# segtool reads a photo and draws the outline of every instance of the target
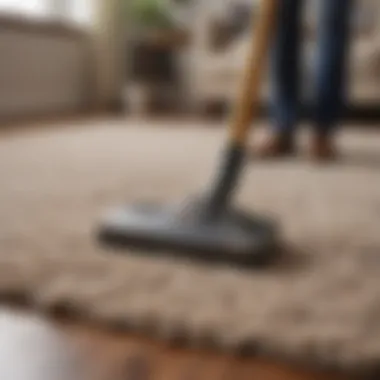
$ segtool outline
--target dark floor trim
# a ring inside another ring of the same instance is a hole
[[[362,104],[355,104],[347,106],[343,114],[343,121],[356,122],[366,124],[376,124],[380,126],[380,100],[378,103]],[[214,101],[204,106],[202,113],[204,116],[217,118],[226,116],[232,107],[225,101]],[[304,120],[310,119],[312,114],[311,107],[306,106],[302,107],[301,116]],[[258,117],[269,117],[269,111],[268,106],[262,104],[259,108]]]
[[[362,105],[352,106],[347,108],[345,114],[345,118],[349,120],[354,120],[362,122],[375,123],[380,123],[380,103],[378,104],[366,105]]]

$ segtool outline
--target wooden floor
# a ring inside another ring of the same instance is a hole
[[[77,340],[83,350],[87,352],[92,361],[93,368],[100,376],[95,379],[136,380],[245,380],[251,379],[264,380],[330,380],[347,379],[343,375],[331,374],[319,374],[293,368],[263,360],[238,359],[231,357],[193,350],[178,349],[166,347],[160,344],[125,335],[112,335],[91,329],[71,325],[67,330],[70,336]]]
[[[14,380],[17,374],[17,380],[158,380],[298,380],[343,380],[347,378],[336,374],[319,374],[293,368],[263,360],[255,360],[241,359],[199,351],[171,348],[158,343],[118,333],[110,333],[97,328],[59,321],[55,321],[52,325],[46,320],[30,323],[28,314],[23,314],[23,319],[6,309],[0,311],[0,380]],[[84,371],[73,371],[76,359]],[[67,360],[74,357],[75,361]]]

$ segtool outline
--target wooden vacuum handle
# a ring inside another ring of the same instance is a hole
[[[262,80],[265,73],[264,67],[270,47],[272,34],[274,30],[276,17],[277,5],[278,0],[261,0],[255,27],[252,27],[249,51],[244,70],[245,70],[242,80],[241,86],[231,124],[230,137],[234,144],[242,146],[245,142],[253,119],[257,114]]]

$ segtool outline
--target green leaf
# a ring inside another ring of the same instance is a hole
[[[131,10],[133,19],[138,25],[146,27],[163,28],[169,28],[173,26],[173,21],[171,17],[170,11],[167,3],[162,0],[133,0]]]

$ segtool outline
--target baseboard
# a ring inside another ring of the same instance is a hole
[[[350,120],[363,122],[370,123],[375,123],[380,124],[380,102],[366,105],[353,105],[346,108],[346,114],[345,119]]]
[[[0,134],[6,134],[22,130],[31,130],[35,128],[53,128],[60,125],[64,122],[66,123],[71,122],[77,122],[94,119],[99,119],[99,117],[109,117],[116,114],[115,112],[108,110],[90,110],[70,112],[66,112],[47,114],[20,115],[10,118],[6,118],[0,119]]]
[[[352,104],[346,107],[343,113],[343,121],[356,122],[366,124],[375,124],[380,127],[380,102],[376,102],[363,104]],[[231,108],[231,104],[226,101],[210,101],[202,107],[201,113],[203,117],[218,118],[223,117],[227,115]],[[311,107],[304,105],[301,109],[301,117],[304,121],[310,119],[312,115]],[[268,117],[270,113],[268,105],[264,104],[259,105],[258,114],[259,117]]]

